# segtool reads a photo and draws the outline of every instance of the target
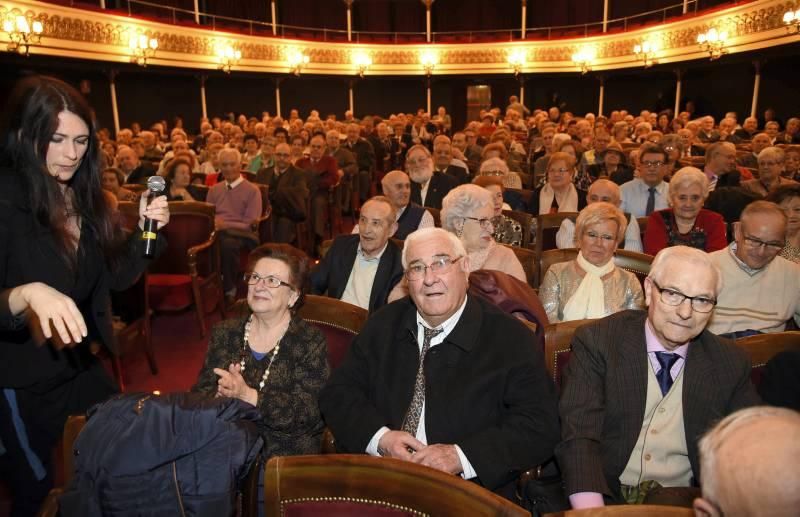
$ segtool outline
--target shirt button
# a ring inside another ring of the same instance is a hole
[[[648,452],[648,454],[645,454],[644,458],[646,461],[650,461],[651,460],[651,456]]]
[[[667,410],[666,409],[662,407],[663,408],[659,408],[658,411],[659,413],[663,413]]]

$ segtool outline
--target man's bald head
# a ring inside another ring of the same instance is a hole
[[[794,516],[800,506],[800,469],[796,468],[800,460],[800,413],[787,409],[764,406],[758,406],[738,411],[725,418],[699,441],[703,495],[693,503],[698,515],[735,517],[739,516],[766,515],[773,517],[785,517]]]
[[[612,181],[605,179],[598,179],[590,185],[587,195],[587,203],[600,202],[606,202],[614,205],[615,206],[620,206],[621,202],[621,191],[619,186]]]

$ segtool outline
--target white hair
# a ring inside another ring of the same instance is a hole
[[[709,254],[701,250],[685,246],[672,246],[663,249],[656,255],[652,263],[648,277],[661,284],[661,277],[668,264],[674,261],[680,261],[694,265],[698,265],[707,267],[715,277],[715,297],[719,295],[723,287],[723,277],[718,267]]]
[[[408,235],[405,241],[402,253],[401,261],[404,269],[408,268],[407,252],[411,245],[417,241],[436,236],[440,236],[445,238],[450,242],[454,255],[460,257],[465,257],[467,253],[461,240],[454,234],[441,228],[431,227],[417,230]]]
[[[677,194],[678,190],[695,185],[700,186],[704,199],[708,196],[709,181],[707,177],[700,169],[693,167],[684,167],[675,173],[669,183],[669,194],[670,198]]]
[[[493,206],[492,195],[489,191],[484,188],[477,185],[469,184],[463,184],[453,189],[442,199],[441,220],[442,228],[451,232],[455,232],[456,227],[455,222],[470,216],[478,209],[485,206]]]
[[[227,147],[220,150],[218,156],[218,158],[221,162],[224,156],[229,155],[236,156],[237,163],[241,162],[241,154],[238,149],[234,148]]]

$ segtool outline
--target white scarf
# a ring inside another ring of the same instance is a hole
[[[578,212],[578,196],[574,184],[569,184],[569,189],[564,196],[559,197],[549,184],[545,183],[540,192],[539,197],[539,214],[541,215],[550,213],[550,209],[552,205],[554,196],[558,203],[558,212]]]
[[[563,310],[563,321],[599,318],[605,316],[605,303],[602,277],[614,271],[615,267],[613,258],[604,265],[600,267],[595,266],[587,261],[579,251],[576,261],[579,266],[586,272],[578,288],[566,303]]]

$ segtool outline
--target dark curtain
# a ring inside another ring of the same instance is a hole
[[[301,117],[307,117],[311,109],[317,109],[323,119],[329,113],[334,113],[341,119],[349,104],[348,93],[348,77],[317,77],[304,75],[299,77],[292,76],[282,80],[280,86],[282,116],[287,117],[290,109],[298,109]]]
[[[129,127],[135,120],[145,127],[165,118],[170,124],[174,116],[182,117],[189,131],[196,131],[199,126],[199,120],[201,116],[200,83],[198,78],[186,73],[171,73],[165,70],[144,70],[137,68],[130,68],[120,73],[115,81],[121,127]]]
[[[262,111],[267,111],[274,115],[276,111],[275,104],[275,83],[269,75],[249,76],[238,75],[234,73],[227,75],[220,73],[209,77],[206,82],[206,91],[208,117],[221,116],[232,111],[236,115],[243,114],[260,118]],[[199,97],[199,84],[197,93]]]
[[[658,69],[642,70],[633,70],[623,71],[619,73],[609,74],[605,81],[604,115],[608,115],[611,111],[624,109],[635,115],[644,109],[659,111],[674,108],[676,77],[670,70],[662,70]]]
[[[603,0],[572,0],[568,2],[554,2],[550,0],[528,0],[527,15],[527,27],[532,28],[586,24],[598,22],[602,22],[603,6]]]
[[[510,0],[493,2],[484,0],[436,0],[432,7],[432,32],[449,32],[458,31],[465,32],[473,30],[500,30],[519,29],[521,24],[521,0]]]
[[[426,98],[425,79],[420,77],[401,77],[371,78],[356,83],[354,91],[356,113],[359,117],[368,114],[378,115],[385,117],[392,113],[416,113],[417,109],[426,105]]]
[[[692,63],[687,69],[682,79],[682,87],[681,110],[685,106],[686,102],[692,100],[695,105],[695,116],[712,115],[718,120],[728,111],[736,111],[739,115],[740,122],[744,119],[743,115],[749,115],[752,101],[754,71],[751,63],[720,60],[709,67],[708,61]]]

